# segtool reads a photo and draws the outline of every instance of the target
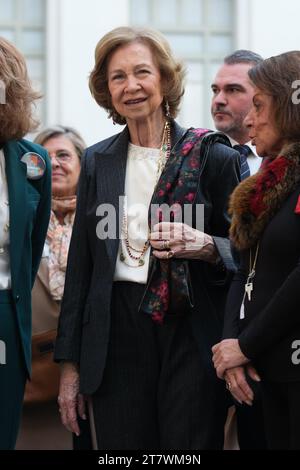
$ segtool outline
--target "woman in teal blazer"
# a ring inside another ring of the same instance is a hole
[[[23,136],[35,128],[37,123],[32,119],[32,104],[38,96],[32,89],[28,79],[26,67],[23,57],[14,46],[0,37],[0,86],[1,90],[0,103],[0,449],[13,449],[16,441],[21,412],[25,383],[30,374],[31,352],[31,291],[40,261],[49,220],[51,199],[51,166],[46,151],[41,147],[24,140]]]

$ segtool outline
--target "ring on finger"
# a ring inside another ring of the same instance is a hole
[[[166,258],[169,259],[173,257],[174,255],[174,251],[170,250],[171,251],[168,251]]]
[[[231,382],[227,381],[226,384],[226,389],[230,391],[232,387],[231,384]]]
[[[170,248],[170,241],[168,240],[164,240],[163,243],[162,247],[164,251],[165,250],[169,250]]]

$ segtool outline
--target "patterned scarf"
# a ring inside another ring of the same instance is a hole
[[[56,301],[61,301],[64,289],[66,268],[67,264],[67,259],[75,214],[76,204],[76,196],[70,196],[72,197],[58,198],[52,198],[52,208],[47,235],[47,242],[49,246],[49,260],[48,264],[49,272],[49,288],[52,298]],[[64,214],[64,219],[63,224],[60,223],[56,215],[57,213]]]
[[[210,133],[203,141],[208,145],[202,146],[202,138],[211,131],[207,129],[190,129],[184,137],[184,144],[170,157],[160,178],[152,198],[150,206],[166,204],[170,207],[174,205],[181,208],[182,213],[185,204],[193,204],[195,200],[202,170],[204,167],[208,149],[211,143],[217,140],[230,145],[224,135],[216,133]],[[166,314],[183,313],[193,305],[188,264],[187,260],[173,258],[166,260],[160,260],[152,258],[149,279],[145,293],[140,306],[140,310],[151,315],[154,321],[161,324]],[[160,222],[165,221],[163,211],[159,210],[156,219]],[[149,226],[153,225],[153,215],[149,210]]]

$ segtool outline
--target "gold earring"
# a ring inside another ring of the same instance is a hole
[[[165,100],[165,113],[167,118],[170,118],[171,117],[170,112],[170,108],[169,104],[167,100]]]

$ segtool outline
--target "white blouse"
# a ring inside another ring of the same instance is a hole
[[[6,175],[5,170],[5,160],[3,150],[0,150],[0,290],[11,289],[10,257],[9,254],[9,210],[8,191]]]
[[[127,222],[130,245],[142,251],[145,241],[149,238],[148,227],[148,213],[149,207],[153,193],[158,177],[158,163],[160,155],[160,149],[141,147],[129,143],[125,182],[125,199],[127,206]],[[149,246],[143,258],[144,264],[139,266],[138,261],[131,259],[127,251],[123,234],[119,246],[118,255],[115,268],[114,281],[129,281],[144,284],[147,282],[149,263],[150,249]],[[126,264],[120,260],[121,252],[125,257]],[[133,255],[139,256],[139,253],[131,250]]]

